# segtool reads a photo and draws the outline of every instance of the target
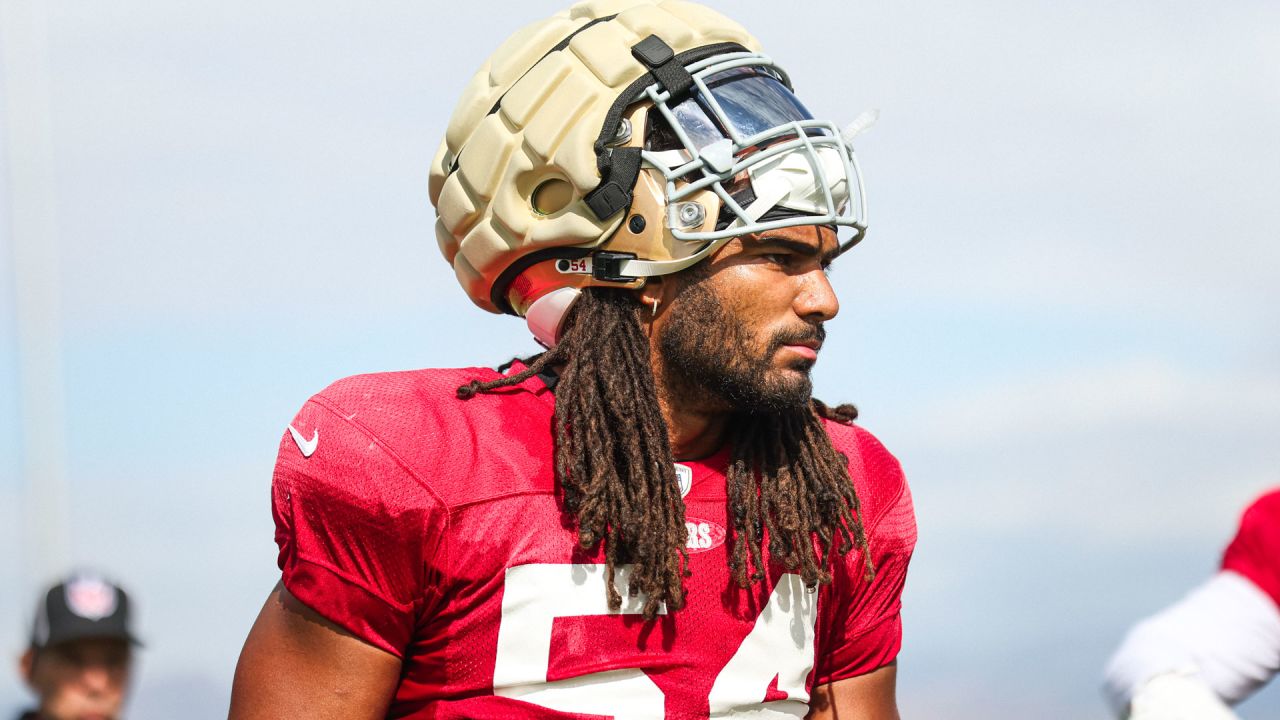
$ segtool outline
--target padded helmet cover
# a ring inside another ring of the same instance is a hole
[[[594,146],[609,112],[622,91],[650,70],[632,55],[632,46],[655,34],[677,53],[726,42],[758,53],[759,43],[735,22],[703,6],[677,0],[596,0],[579,4],[513,34],[470,80],[453,114],[430,172],[430,197],[437,210],[436,234],[440,249],[454,269],[459,283],[477,305],[492,312],[512,311],[523,316],[532,302],[556,288],[589,285],[640,286],[642,280],[608,282],[584,272],[564,272],[566,265],[596,248],[615,249],[609,241],[617,234],[626,251],[644,258],[670,259],[672,241],[659,217],[648,223],[648,233],[618,232],[629,215],[623,211],[600,220],[587,206],[583,198],[602,182]],[[637,207],[662,203],[662,181],[642,175],[637,185]],[[520,267],[521,261],[533,252],[566,247],[562,257]],[[644,114],[628,115],[635,131],[619,145],[642,146]],[[494,286],[502,278],[506,285],[495,295]],[[713,196],[707,205],[718,208]]]

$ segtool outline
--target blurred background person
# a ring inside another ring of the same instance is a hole
[[[1218,573],[1177,602],[1133,626],[1106,668],[1105,690],[1116,714],[1135,720],[1224,720],[1237,717],[1229,707],[1246,699],[1280,671],[1280,489],[1260,497],[1244,512],[1237,534],[1227,548]]]
[[[21,655],[19,664],[23,679],[36,696],[36,708],[20,715],[18,720],[116,720],[121,717],[129,687],[133,647],[139,644],[131,629],[129,599],[120,587],[94,574],[80,572],[49,589],[38,602],[29,648]]]

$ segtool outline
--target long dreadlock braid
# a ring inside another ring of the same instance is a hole
[[[613,582],[618,565],[632,563],[627,592],[645,595],[644,615],[654,617],[662,603],[673,609],[683,606],[682,578],[687,560],[685,510],[676,479],[667,429],[658,404],[647,339],[638,321],[639,304],[627,293],[592,288],[576,301],[565,320],[567,328],[558,345],[532,362],[524,371],[490,383],[471,383],[459,389],[459,398],[518,383],[547,368],[559,368],[555,407],[556,473],[566,509],[576,517],[580,547],[589,549],[603,539],[606,558],[606,585],[610,609],[617,610],[622,602]]]
[[[833,553],[845,554],[854,546],[863,551],[865,575],[869,581],[874,572],[860,515],[860,504],[847,471],[847,459],[835,450],[820,420],[820,416],[848,423],[856,416],[856,410],[849,404],[831,409],[816,400],[812,406],[766,415],[737,414],[731,424],[732,455],[727,480],[734,535],[729,569],[741,587],[766,576],[761,550],[767,534],[770,555],[788,569],[798,570],[805,585],[812,589],[831,580],[829,569]]]
[[[627,592],[645,596],[644,615],[651,620],[662,605],[674,610],[684,604],[683,577],[687,572],[685,509],[674,471],[674,457],[657,396],[649,345],[639,317],[643,307],[628,290],[587,287],[569,310],[559,345],[531,361],[521,372],[489,382],[474,381],[457,389],[459,399],[518,384],[548,369],[558,370],[554,423],[556,475],[566,510],[576,518],[579,545],[587,550],[604,541],[608,604],[615,612],[622,604],[614,582],[619,565],[631,564]],[[811,406],[784,413],[734,416],[730,432],[733,454],[727,480],[733,529],[730,569],[736,582],[744,587],[765,576],[761,547],[767,535],[770,555],[790,570],[798,571],[808,588],[829,582],[833,552],[843,554],[855,546],[863,552],[867,577],[874,572],[846,459],[834,450],[818,416],[849,423],[858,413],[851,404],[831,408],[815,400]]]

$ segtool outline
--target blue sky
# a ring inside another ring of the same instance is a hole
[[[859,403],[865,424],[901,458],[914,488],[921,538],[908,587],[900,691],[904,712],[919,718],[1102,718],[1099,669],[1125,627],[1208,575],[1248,498],[1280,482],[1280,237],[1280,7],[1268,2],[889,2],[780,4],[711,1],[755,32],[817,115],[847,122],[866,108],[880,108],[882,121],[858,141],[873,212],[869,238],[834,268],[843,306],[815,375],[820,396]],[[284,425],[309,394],[344,374],[411,367],[494,364],[534,348],[520,322],[472,309],[435,248],[426,172],[460,88],[505,34],[560,7],[544,1],[437,5],[419,2],[49,2],[46,7],[64,376],[70,545],[75,563],[101,566],[135,589],[147,642],[133,717],[222,717],[238,646],[276,575],[267,492],[276,443]],[[0,508],[0,559],[0,652],[18,653],[35,591],[25,567],[13,283],[7,222],[0,230]],[[1243,707],[1245,718],[1280,713],[1280,692],[1272,688]],[[0,672],[0,711],[24,699],[16,678]]]

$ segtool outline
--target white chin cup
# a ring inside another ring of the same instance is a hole
[[[841,157],[835,149],[821,146],[810,156],[801,149],[787,152],[748,169],[757,199],[746,211],[756,221],[775,206],[814,215],[825,215],[843,206],[848,201],[848,189]],[[812,163],[811,158],[821,165],[831,192],[833,205],[828,207],[820,178]]]
[[[526,313],[526,320],[529,328],[536,340],[545,347],[552,348],[558,343],[561,325],[567,311],[580,294],[580,289],[567,287],[554,290],[539,298],[530,305]]]

